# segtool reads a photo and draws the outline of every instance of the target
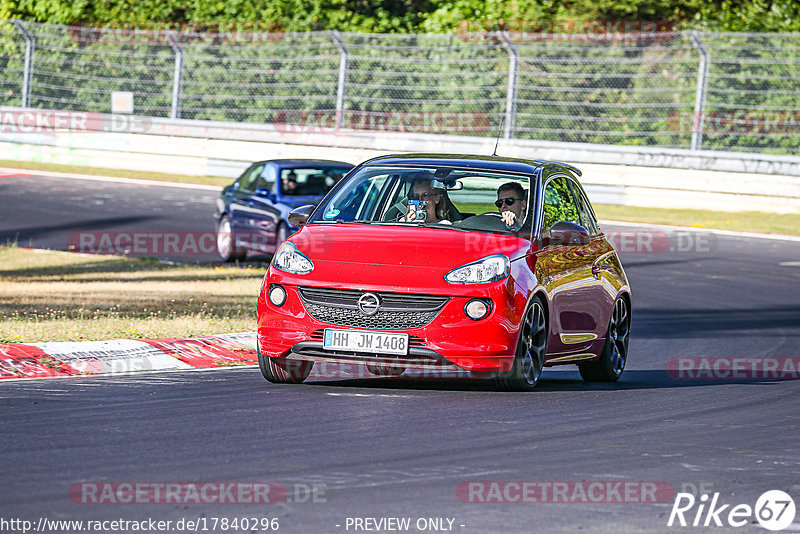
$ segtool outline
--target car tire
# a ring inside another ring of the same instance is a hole
[[[405,367],[396,365],[386,365],[366,364],[367,370],[372,374],[378,376],[398,376],[402,375],[405,371]]]
[[[270,382],[284,384],[298,384],[303,382],[309,375],[313,367],[313,362],[302,361],[298,360],[280,359],[269,357],[262,354],[259,346],[257,348],[259,367],[264,378]]]
[[[520,330],[520,334],[511,371],[504,375],[496,378],[497,389],[504,391],[532,391],[538,383],[542,372],[546,350],[548,332],[547,319],[542,302],[539,298],[535,297],[525,314]]]
[[[236,246],[235,234],[232,230],[230,220],[227,215],[223,215],[217,226],[216,244],[218,256],[225,262],[243,260],[246,255],[246,251],[239,250]]]
[[[597,360],[579,365],[580,374],[585,381],[592,382],[614,382],[618,380],[623,372],[627,360],[631,318],[630,308],[627,300],[623,297],[619,297],[616,301],[610,318],[604,346],[600,356]]]

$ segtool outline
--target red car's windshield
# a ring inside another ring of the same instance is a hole
[[[533,217],[531,213],[531,177],[524,175],[472,169],[449,169],[384,166],[366,166],[352,176],[325,201],[309,223],[351,222],[450,227],[454,229],[511,233],[530,228]]]

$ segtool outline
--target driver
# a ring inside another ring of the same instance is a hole
[[[290,195],[294,193],[297,189],[298,185],[297,180],[297,175],[295,171],[291,170],[284,176],[283,181],[283,190],[286,194]]]
[[[499,187],[497,193],[498,199],[495,204],[499,211],[503,221],[509,229],[516,231],[520,230],[524,221],[526,208],[525,191],[519,182],[507,182]]]

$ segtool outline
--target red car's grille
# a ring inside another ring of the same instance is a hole
[[[378,311],[372,315],[366,315],[359,310],[358,300],[366,293],[364,291],[338,290],[323,288],[310,288],[300,287],[299,292],[304,304],[310,315],[320,321],[332,324],[367,329],[405,329],[422,327],[431,322],[450,298],[445,296],[420,295],[376,292],[380,300]]]

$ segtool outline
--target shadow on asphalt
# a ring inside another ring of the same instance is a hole
[[[36,226],[30,226],[18,228],[10,228],[0,231],[0,240],[7,240],[23,242],[30,239],[41,239],[51,234],[62,234],[70,231],[75,233],[102,230],[111,231],[121,225],[128,224],[137,224],[159,218],[155,216],[139,216],[108,217],[78,220],[67,224],[56,224]]]
[[[768,379],[702,379],[674,378],[662,370],[632,370],[625,371],[620,381],[613,383],[591,383],[583,381],[576,371],[568,371],[544,372],[540,381],[533,393],[541,392],[586,391],[645,390],[652,389],[668,389],[688,387],[704,387],[728,385],[766,385],[786,380]],[[491,380],[468,378],[438,378],[424,377],[418,378],[394,377],[388,378],[382,377],[346,378],[335,380],[313,379],[313,377],[302,386],[322,386],[356,390],[360,389],[375,390],[414,390],[469,391],[487,391],[498,393]]]
[[[641,260],[637,261],[629,259],[623,256],[620,258],[624,268],[626,271],[639,268],[647,268],[668,265],[674,265],[685,264],[691,262],[705,261],[719,259],[715,256],[710,256],[708,255],[700,257],[695,255],[677,259],[649,260]]]
[[[782,329],[781,336],[800,335],[800,306],[773,306],[771,307],[732,309],[639,309],[634,311],[633,326],[632,330],[637,338],[675,338],[708,337],[708,332],[726,332],[725,336],[744,336],[763,335],[766,330]]]

